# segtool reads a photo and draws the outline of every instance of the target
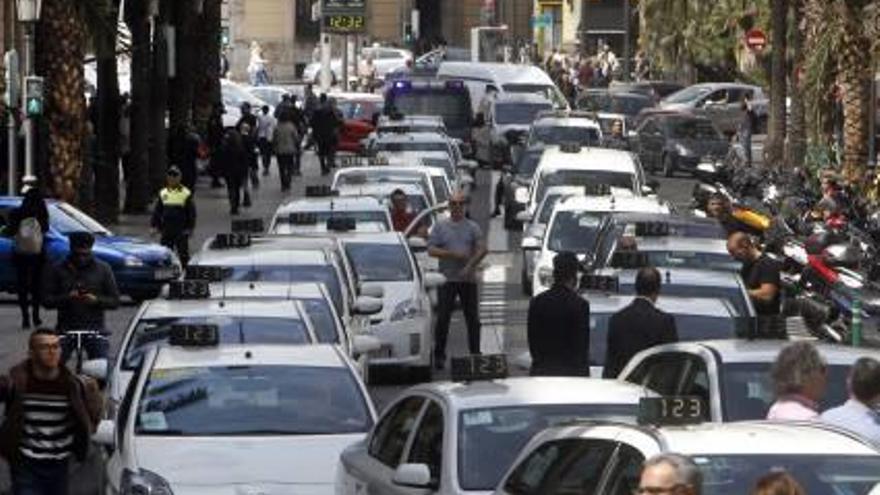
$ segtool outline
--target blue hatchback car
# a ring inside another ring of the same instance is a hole
[[[76,231],[89,231],[96,237],[93,251],[96,257],[109,264],[113,271],[120,293],[139,301],[156,297],[165,283],[180,276],[181,266],[177,256],[164,246],[135,238],[115,235],[95,220],[67,203],[49,199],[47,204],[51,226],[45,237],[49,262],[54,265],[64,259],[69,251],[68,233]],[[0,236],[0,289],[15,293],[16,281],[15,269],[12,262],[13,240],[7,236]],[[0,231],[5,227],[9,213],[21,203],[21,197],[0,197]]]

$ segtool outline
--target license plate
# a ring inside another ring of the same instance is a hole
[[[163,268],[154,270],[154,279],[159,280],[163,280],[170,279],[175,277],[175,270],[172,268]]]
[[[380,348],[370,353],[370,357],[377,358],[391,358],[393,353],[393,347],[384,343]]]

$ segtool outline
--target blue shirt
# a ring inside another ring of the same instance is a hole
[[[842,405],[828,410],[821,415],[821,419],[828,423],[851,431],[879,445],[880,445],[880,413],[870,408],[864,404],[854,399],[850,399]]]

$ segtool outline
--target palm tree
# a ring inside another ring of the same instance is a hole
[[[804,35],[803,16],[804,0],[792,0],[791,7],[792,27],[791,31],[792,57],[793,61],[790,68],[790,93],[791,103],[789,123],[789,134],[786,147],[785,162],[790,165],[797,166],[803,164],[806,152],[806,128],[802,70],[804,65],[805,54],[804,49]]]
[[[150,83],[151,67],[150,22],[146,2],[139,0],[125,0],[125,21],[131,34],[132,43],[131,56],[131,111],[130,115],[131,129],[131,152],[124,209],[126,213],[133,214],[146,213],[151,195],[149,184],[149,135]]]
[[[772,12],[772,38],[769,122],[768,136],[764,149],[764,165],[777,166],[783,158],[786,130],[786,86],[787,72],[786,68],[788,17],[788,0],[771,0]]]
[[[863,176],[867,160],[868,128],[868,108],[874,109],[869,97],[868,84],[872,79],[869,51],[870,43],[866,35],[864,20],[864,9],[871,0],[836,0],[834,12],[839,18],[842,31],[841,49],[839,53],[838,66],[840,84],[843,92],[843,108],[844,124],[843,135],[844,145],[842,166],[844,177],[852,184],[858,184]]]

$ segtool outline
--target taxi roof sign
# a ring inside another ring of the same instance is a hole
[[[220,233],[216,234],[214,240],[211,245],[212,248],[217,249],[226,249],[247,247],[251,245],[251,237],[249,233],[235,232],[230,233]]]
[[[705,401],[697,396],[666,396],[662,397],[644,397],[640,399],[637,420],[640,425],[668,426],[699,424],[707,420],[709,416],[709,410]]]
[[[564,153],[579,153],[581,150],[581,145],[575,142],[568,142],[560,144],[560,151]]]
[[[390,164],[388,157],[384,156],[345,156],[338,158],[339,162],[342,167],[363,167],[382,166],[386,166]],[[402,134],[406,134],[406,132],[402,132]]]
[[[316,225],[318,222],[318,217],[316,213],[304,212],[294,212],[289,214],[288,218],[288,222],[293,225]]]
[[[230,267],[201,265],[188,265],[185,270],[185,280],[202,280],[210,282],[219,282],[224,280],[230,275],[231,271]]]
[[[615,276],[585,274],[581,277],[580,284],[580,289],[587,290],[609,292],[619,292],[619,278]]]
[[[583,186],[585,196],[607,196],[611,195],[611,188],[608,184],[596,183],[591,184],[587,184]]]
[[[639,269],[650,265],[650,259],[647,253],[628,250],[616,250],[611,257],[610,266],[615,268],[632,269]]]
[[[263,219],[259,218],[254,218],[252,219],[233,219],[231,222],[231,232],[236,233],[261,233],[265,231]]]
[[[188,347],[213,347],[219,345],[219,329],[217,325],[207,324],[173,324],[170,326],[169,339],[169,344],[173,346]]]
[[[175,280],[170,282],[169,281],[168,299],[175,300],[189,300],[208,299],[210,296],[210,288],[208,280]]]
[[[331,197],[339,194],[328,185],[309,185],[305,187],[305,197],[310,198]]]
[[[644,221],[635,223],[635,235],[638,237],[662,237],[670,235],[671,231],[669,223],[660,221]]]
[[[352,217],[332,217],[327,219],[326,226],[327,230],[335,232],[346,232],[356,230],[356,219]]]
[[[508,375],[508,366],[505,354],[495,354],[491,355],[471,355],[464,357],[450,359],[450,368],[451,380],[459,382],[486,381],[506,378]]]

